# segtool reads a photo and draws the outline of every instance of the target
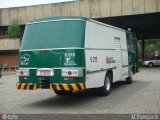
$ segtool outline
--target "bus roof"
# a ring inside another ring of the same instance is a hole
[[[54,20],[56,21],[57,20],[78,20],[76,19],[80,20],[85,21],[89,18],[77,16],[76,17],[68,16],[52,16],[50,17],[40,18],[32,20],[27,24],[29,24],[41,22],[53,21],[51,20],[55,21]]]

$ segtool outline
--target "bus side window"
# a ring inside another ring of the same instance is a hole
[[[132,50],[131,41],[131,37],[130,33],[128,33],[126,34],[127,42],[127,46],[129,51]]]

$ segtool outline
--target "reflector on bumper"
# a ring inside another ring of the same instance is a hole
[[[62,77],[83,77],[83,69],[62,69]]]
[[[20,76],[29,76],[30,74],[30,70],[27,68],[22,68],[18,70],[17,71],[17,75]]]

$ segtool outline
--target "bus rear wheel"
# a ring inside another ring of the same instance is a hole
[[[132,84],[133,80],[133,72],[131,70],[131,76],[127,78],[126,79],[126,83],[128,84]]]
[[[100,88],[100,92],[102,96],[106,96],[110,94],[111,90],[112,81],[111,80],[111,76],[110,78],[109,74],[107,74],[104,81],[104,86]]]

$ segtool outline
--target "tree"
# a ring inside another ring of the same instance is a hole
[[[159,51],[160,51],[160,41],[157,45],[156,43],[156,50]]]
[[[149,40],[149,42],[146,42],[145,47],[145,52],[146,50],[145,54],[146,53],[149,58],[150,56],[150,58],[155,56],[155,51],[156,51],[160,52],[160,42],[157,38],[156,40]]]
[[[9,26],[8,29],[8,34],[10,38],[15,38],[20,37],[22,33],[21,30],[20,26],[16,24],[13,24]]]

